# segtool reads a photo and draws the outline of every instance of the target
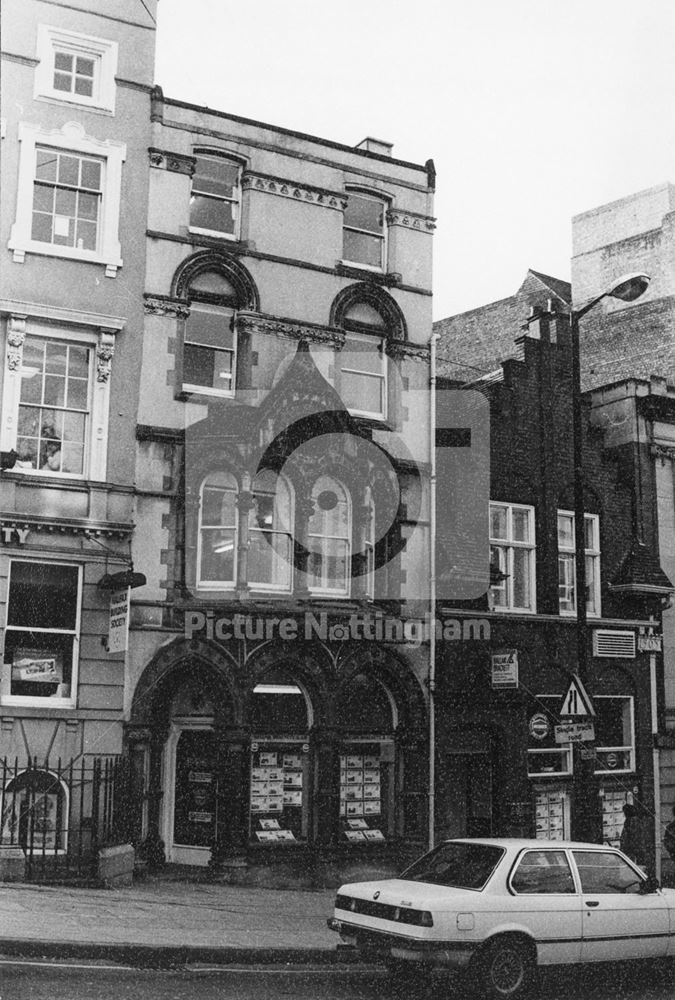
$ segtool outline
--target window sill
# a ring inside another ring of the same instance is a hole
[[[210,238],[218,241],[223,240],[229,243],[238,243],[240,238],[238,233],[231,234],[224,232],[207,230],[189,226],[188,229],[188,233]]]
[[[3,695],[0,699],[0,705],[5,706],[41,708],[66,709],[76,709],[76,704],[75,699],[71,698],[37,698],[22,696]]]
[[[373,281],[386,286],[398,286],[402,284],[402,274],[395,272],[384,272],[382,268],[374,268],[364,265],[341,260],[337,260],[335,267],[337,274],[344,276],[362,280]]]
[[[208,405],[215,400],[233,400],[237,397],[235,390],[225,392],[215,391],[209,391],[204,388],[192,388],[184,385],[175,395],[176,400],[182,402],[188,402]]]
[[[89,112],[98,113],[107,117],[114,117],[114,107],[92,101],[82,100],[78,99],[71,94],[67,97],[55,91],[51,92],[45,92],[35,95],[35,100],[39,102],[79,110],[85,109]]]
[[[74,248],[54,245],[33,241],[19,242],[10,240],[7,247],[13,251],[13,261],[17,263],[24,263],[26,254],[33,254],[43,256],[48,256],[85,263],[104,265],[106,277],[115,278],[118,270],[123,264],[121,257],[107,256],[95,251],[78,250]]]

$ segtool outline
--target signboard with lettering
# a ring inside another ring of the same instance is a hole
[[[129,587],[121,590],[111,591],[110,596],[110,608],[107,652],[112,653],[118,653],[126,651],[128,644],[129,616]]]
[[[638,634],[637,639],[637,647],[639,652],[661,652],[662,648],[662,638],[661,634]]]
[[[504,649],[492,653],[491,658],[492,687],[496,689],[518,688],[518,650],[514,649]]]
[[[594,725],[592,722],[570,722],[568,723],[559,724],[554,727],[555,735],[555,742],[559,744],[588,742],[592,742],[595,738]]]

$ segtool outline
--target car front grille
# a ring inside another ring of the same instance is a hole
[[[408,907],[383,903],[373,900],[367,900],[338,894],[336,898],[335,907],[341,910],[410,925],[429,927],[433,926],[433,918],[429,911],[418,910]]]

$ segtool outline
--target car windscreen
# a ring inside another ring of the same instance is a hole
[[[503,848],[490,844],[455,842],[448,842],[439,846],[421,858],[404,871],[400,878],[408,880],[467,889],[480,889],[486,884],[504,853]]]

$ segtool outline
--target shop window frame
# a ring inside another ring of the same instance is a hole
[[[57,635],[72,636],[70,691],[69,695],[53,696],[17,695],[11,693],[11,675],[12,665],[5,662],[3,650],[2,683],[0,687],[0,703],[6,705],[67,709],[76,709],[78,697],[80,646],[84,568],[82,564],[64,560],[40,560],[10,557],[8,567],[7,598],[4,611],[5,631],[4,643],[9,632],[30,635]],[[75,614],[74,629],[42,628],[10,625],[8,621],[12,581],[12,567],[19,563],[31,565],[64,566],[77,569],[77,586]]]
[[[629,744],[610,746],[599,746],[596,732],[596,766],[601,754],[618,753],[628,753],[628,767],[621,768],[595,767],[594,773],[600,775],[630,774],[636,771],[636,737],[635,714],[635,701],[632,695],[610,694],[596,694],[593,699],[596,715],[595,724],[597,728],[597,717],[599,709],[603,702],[614,701],[620,701],[625,703],[628,709],[629,717],[630,740]]]

